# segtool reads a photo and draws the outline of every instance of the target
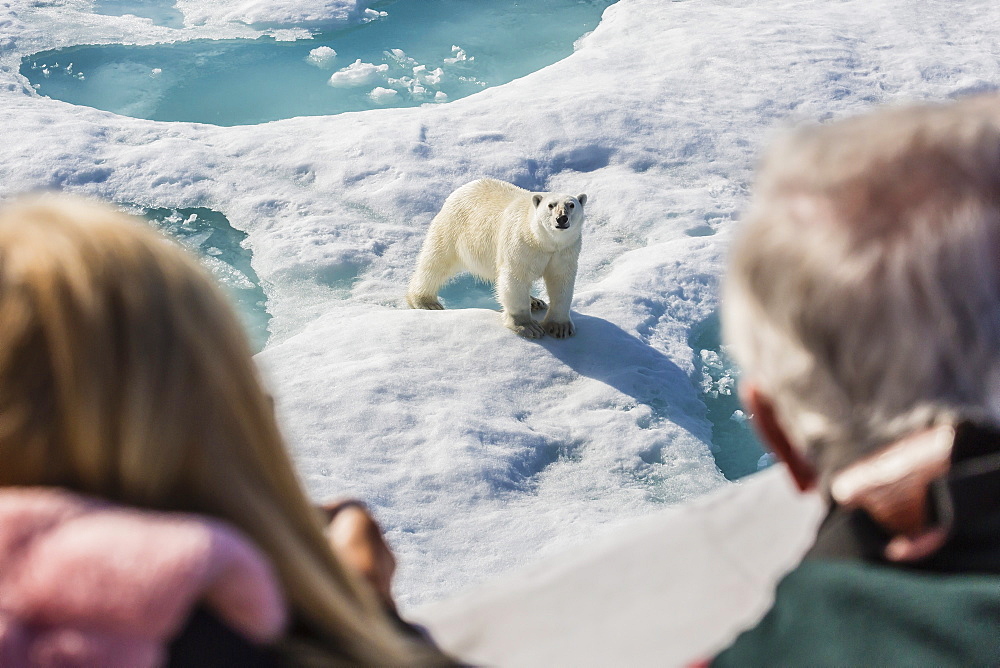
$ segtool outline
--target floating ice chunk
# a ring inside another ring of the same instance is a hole
[[[443,59],[445,64],[454,64],[462,62],[470,62],[474,60],[474,57],[470,56],[460,47],[453,44],[452,49],[453,57]]]
[[[242,272],[217,257],[209,256],[202,256],[200,259],[202,264],[208,268],[222,283],[231,287],[242,290],[252,290],[257,286]]]
[[[358,58],[354,63],[340,70],[332,75],[328,83],[334,87],[352,87],[366,85],[371,83],[381,74],[388,71],[389,67],[387,64],[376,65],[371,63],[364,63]]]
[[[772,453],[764,453],[759,459],[757,463],[757,469],[762,470],[767,468],[774,464],[776,461],[775,455]]]
[[[393,49],[383,53],[397,65],[412,71],[413,76],[403,75],[397,78],[387,78],[389,85],[405,89],[414,99],[423,99],[435,93],[442,80],[444,72],[440,67],[432,70],[428,69],[427,65],[419,63],[400,49]]]
[[[306,62],[321,68],[325,68],[329,66],[337,56],[337,52],[332,48],[328,46],[322,46],[311,50],[306,58]]]
[[[727,396],[732,395],[735,390],[737,382],[736,370],[720,353],[709,349],[704,349],[699,352],[702,365],[701,372],[701,388],[704,393],[714,398],[723,395]]]
[[[381,87],[376,87],[369,93],[369,97],[377,104],[386,104],[392,101],[398,95],[398,91],[389,88]]]
[[[390,49],[392,50],[385,51],[384,54],[388,60],[392,61],[395,67],[405,70],[415,69],[421,65],[415,59],[409,56],[401,49]]]
[[[380,18],[384,18],[388,16],[388,12],[375,10],[367,7],[364,11],[363,22],[370,22],[376,20]]]
[[[206,230],[180,238],[180,242],[187,247],[197,252],[201,249],[202,245],[209,240],[213,233],[212,230]]]
[[[157,76],[163,73],[161,68],[152,68],[150,74],[152,76]]]
[[[744,424],[748,421],[748,417],[744,411],[737,409],[733,413],[729,419],[739,424]]]
[[[50,74],[50,70],[46,67],[44,67],[43,66],[42,73],[45,78],[49,78]]]
[[[709,368],[717,369],[721,369],[723,365],[720,355],[715,351],[708,349],[704,349],[700,351],[700,356],[704,365]]]
[[[479,86],[483,87],[488,86],[486,82],[481,81],[474,77],[459,76],[458,79],[463,82],[470,83]]]
[[[310,31],[299,28],[288,28],[284,29],[274,29],[270,30],[265,33],[273,38],[276,42],[291,42],[304,39],[311,39],[313,35]]]
[[[436,102],[447,102],[449,98],[445,92],[441,91],[436,91],[434,98]]]
[[[389,84],[398,88],[401,87],[410,90],[417,82],[412,77],[404,76],[399,78],[388,78],[387,80]]]
[[[433,70],[427,70],[426,65],[420,65],[413,68],[414,75],[423,83],[427,85],[434,86],[440,85],[444,72],[440,67]]]

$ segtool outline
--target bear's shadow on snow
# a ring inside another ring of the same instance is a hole
[[[653,409],[654,417],[667,419],[695,435],[704,435],[705,424],[694,416],[704,415],[705,409],[698,397],[690,377],[668,357],[641,340],[607,320],[574,312],[572,316],[576,329],[576,336],[562,340],[546,337],[537,340],[540,345],[578,374],[601,382]]]

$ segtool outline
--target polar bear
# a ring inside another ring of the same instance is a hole
[[[582,239],[581,232],[587,195],[531,192],[501,180],[481,179],[464,185],[450,195],[431,224],[418,259],[417,268],[409,284],[407,302],[411,308],[442,309],[437,293],[447,280],[463,269],[480,278],[494,283],[498,300],[503,308],[504,325],[526,338],[538,338],[547,333],[559,339],[575,334],[570,309]],[[550,302],[542,322],[535,322],[531,313],[546,308],[545,302],[530,296],[532,283],[543,277]]]

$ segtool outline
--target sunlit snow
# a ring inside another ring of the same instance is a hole
[[[330,21],[382,21],[363,10],[392,13],[412,2],[181,2],[182,29],[143,16],[95,14],[89,0],[10,0],[0,8],[0,127],[0,195],[55,188],[152,209],[210,208],[244,233],[267,301],[271,338],[258,359],[268,378],[303,479],[315,499],[356,494],[371,503],[400,558],[399,594],[404,606],[425,602],[590,539],[601,529],[728,485],[711,453],[712,430],[701,383],[730,384],[712,357],[692,350],[694,329],[714,314],[725,252],[761,150],[784,125],[844,116],[883,103],[948,97],[995,88],[1000,81],[1000,11],[993,2],[936,3],[911,0],[847,0],[840,2],[731,3],[725,0],[622,0],[605,11],[600,24],[564,59],[529,75],[451,102],[230,127],[142,120],[41,97],[19,71],[25,55],[82,44],[147,44],[194,39],[294,38]],[[446,304],[472,307],[435,312],[405,310],[400,300],[428,224],[450,191],[485,175],[532,189],[588,193],[588,219],[573,309],[579,335],[567,341],[520,339],[502,327],[486,288],[465,277],[444,291]],[[302,62],[314,45],[297,57],[305,68],[326,79],[358,58],[338,56],[328,71]],[[129,75],[155,97],[160,64]],[[442,57],[482,59],[464,41],[452,41]]]

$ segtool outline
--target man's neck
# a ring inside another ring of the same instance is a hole
[[[933,508],[947,508],[948,538],[942,547],[928,557],[899,565],[927,571],[1000,573],[1000,430],[964,423],[957,427],[950,467],[947,473],[928,489],[928,504]],[[874,562],[888,562],[885,551],[893,532],[863,509],[845,507],[834,503],[807,558],[834,559],[856,559]]]

